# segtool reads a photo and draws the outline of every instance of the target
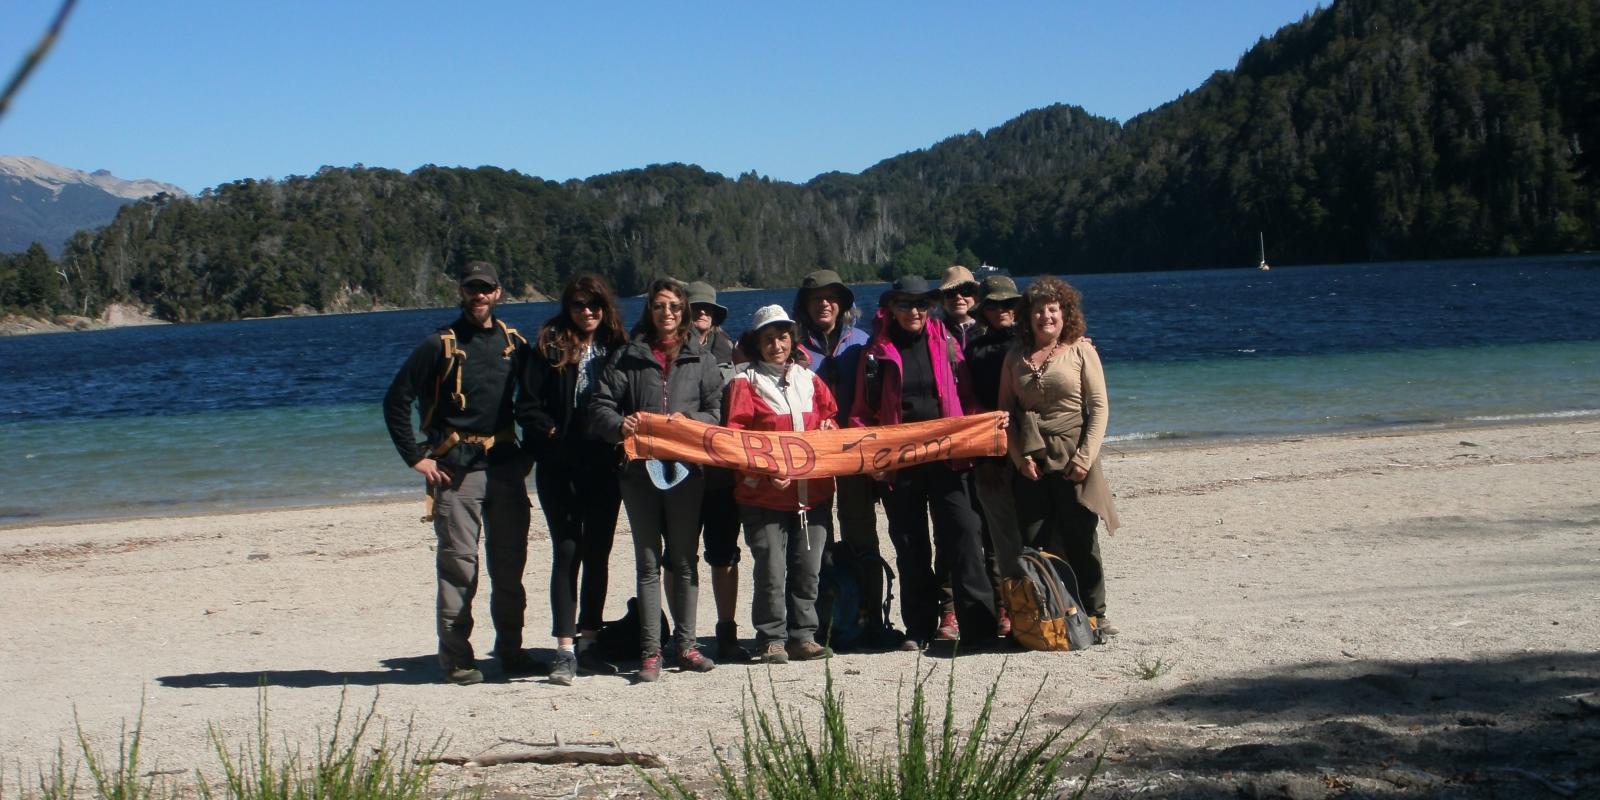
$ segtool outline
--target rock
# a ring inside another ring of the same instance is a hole
[[[1413,788],[1426,788],[1440,783],[1443,779],[1426,771],[1400,765],[1379,772],[1380,778],[1400,788],[1406,789]]]

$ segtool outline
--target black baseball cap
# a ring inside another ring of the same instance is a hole
[[[497,273],[493,265],[484,261],[472,261],[465,265],[459,283],[463,287],[472,282],[482,282],[498,288],[500,284]]]

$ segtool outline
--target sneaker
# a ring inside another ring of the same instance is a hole
[[[959,625],[955,613],[947,610],[941,616],[941,620],[934,638],[938,641],[958,641],[960,637]]]
[[[831,649],[814,641],[800,641],[798,642],[790,642],[787,646],[787,653],[790,659],[797,661],[805,661],[831,657],[833,653]]]
[[[741,645],[737,636],[737,624],[732,621],[725,621],[716,623],[716,634],[717,660],[726,663],[747,663],[753,660],[752,654]]]
[[[565,686],[571,686],[578,670],[577,655],[572,651],[558,649],[550,671],[549,682],[556,685]]]
[[[701,653],[698,647],[692,646],[686,649],[680,649],[677,661],[680,670],[687,672],[710,672],[715,666],[715,662]]]
[[[784,643],[780,640],[770,640],[762,647],[760,653],[760,661],[769,664],[787,664],[789,660],[789,655]]]
[[[496,654],[504,675],[548,675],[550,671],[550,665],[532,658],[526,651],[525,650],[506,651]]]
[[[662,657],[659,651],[642,657],[641,666],[636,675],[636,682],[656,682],[661,676]]]
[[[618,667],[607,660],[596,645],[590,645],[578,650],[576,657],[577,667],[580,672],[593,675],[616,675],[619,671]]]
[[[996,634],[998,638],[1009,638],[1012,632],[1012,622],[1006,609],[1000,607],[997,614],[997,619]]]
[[[1102,614],[1095,618],[1097,629],[1102,636],[1113,636],[1117,635],[1121,632],[1116,626],[1111,623],[1106,615]]]
[[[484,676],[481,671],[471,666],[457,666],[446,671],[446,678],[449,683],[463,686],[479,684],[483,682]]]

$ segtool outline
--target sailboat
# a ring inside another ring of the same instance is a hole
[[[1263,271],[1267,271],[1271,269],[1265,257],[1264,240],[1264,234],[1258,231],[1258,236],[1260,240],[1260,260],[1258,266],[1258,270]]]

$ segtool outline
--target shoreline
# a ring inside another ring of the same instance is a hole
[[[1074,718],[1103,719],[1067,764],[1067,777],[1084,775],[1105,750],[1092,796],[1277,796],[1273,787],[1347,787],[1359,794],[1391,794],[1401,780],[1423,781],[1436,796],[1523,796],[1534,790],[1517,769],[1560,781],[1593,781],[1600,722],[1574,698],[1600,689],[1600,618],[1593,613],[1600,576],[1600,424],[1568,420],[1478,428],[1354,434],[1107,452],[1106,464],[1125,526],[1103,539],[1110,616],[1124,632],[1104,646],[1076,653],[840,654],[829,663],[854,735],[893,742],[899,688],[929,670],[936,708],[952,667],[958,720],[967,725],[992,682],[1002,680],[995,720],[1009,725],[1039,690],[1036,723],[1041,731]],[[378,721],[450,738],[450,754],[477,754],[515,740],[619,741],[665,756],[675,773],[694,782],[712,769],[713,747],[738,747],[738,703],[753,680],[765,706],[773,698],[814,718],[826,667],[816,663],[747,667],[725,664],[704,675],[668,671],[659,684],[633,685],[626,675],[581,677],[572,688],[501,675],[487,654],[494,638],[483,590],[474,639],[489,681],[467,689],[441,683],[433,652],[433,534],[408,501],[20,527],[0,535],[1,614],[14,622],[0,656],[0,693],[9,698],[0,747],[21,769],[0,774],[8,790],[80,730],[95,746],[115,748],[121,724],[143,716],[146,763],[190,773],[216,763],[207,725],[232,733],[254,731],[260,687],[266,681],[275,738],[309,747],[346,692],[355,704],[374,703]],[[439,768],[432,788],[482,784],[491,795],[533,795],[636,796],[639,782],[630,770],[511,765]],[[524,585],[529,595],[523,642],[540,659],[550,655],[549,533],[535,510]],[[604,619],[618,619],[635,584],[626,514],[619,519]],[[699,638],[711,639],[714,604],[701,569]],[[749,558],[735,619],[750,640]],[[881,512],[878,521],[884,556],[895,562]]]
[[[1107,441],[1102,445],[1103,458],[1119,455],[1140,455],[1148,453],[1300,443],[1309,441],[1398,437],[1419,434],[1600,423],[1600,412],[1552,412],[1535,418],[1473,421],[1463,420],[1433,423],[1414,423],[1302,434],[1243,434],[1213,437],[1156,437]],[[415,492],[397,491],[363,499],[344,499],[320,497],[235,502],[228,505],[188,504],[178,510],[164,513],[86,512],[70,516],[35,517],[0,520],[0,536],[18,529],[37,527],[58,527],[155,519],[187,519],[304,510],[396,505],[422,501],[419,487]],[[527,480],[530,495],[536,503],[531,472]]]

